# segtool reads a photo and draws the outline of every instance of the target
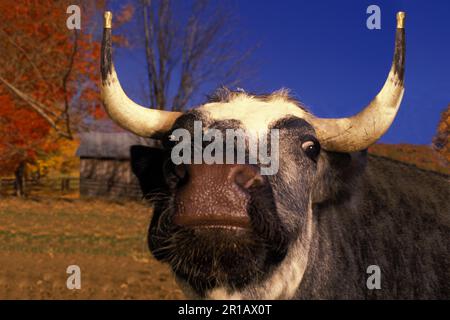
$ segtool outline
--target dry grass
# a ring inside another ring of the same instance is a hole
[[[82,200],[37,198],[24,200],[13,198],[1,198],[0,206],[0,299],[161,299],[175,299],[184,298],[167,266],[161,264],[152,258],[146,246],[146,232],[151,216],[151,210],[138,202],[114,203],[98,200]],[[82,290],[67,290],[66,285],[67,276],[66,267],[72,264],[80,265],[82,276]]]

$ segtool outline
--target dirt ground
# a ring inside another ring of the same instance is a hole
[[[44,199],[32,199],[0,198],[0,300],[7,299],[181,299],[185,297],[177,286],[168,267],[156,261],[150,254],[146,245],[146,232],[151,216],[151,209],[139,203],[114,203],[98,200]],[[69,275],[65,271],[69,265],[79,265],[81,272],[81,290],[67,290],[66,282]]]

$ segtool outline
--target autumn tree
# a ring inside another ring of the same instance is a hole
[[[16,176],[16,191],[19,196],[23,195],[24,183],[24,173],[26,161],[36,158],[38,150],[42,148],[47,135],[49,132],[49,127],[45,121],[35,113],[23,108],[15,108],[13,102],[9,96],[5,95],[0,95],[0,164],[0,174],[7,174],[13,172]]]
[[[227,7],[214,1],[204,0],[182,1],[158,0],[139,0],[137,7],[141,9],[141,16],[136,15],[136,18],[141,18],[143,30],[143,39],[146,56],[149,99],[152,107],[163,109],[181,110],[187,107],[195,95],[201,89],[201,85],[208,81],[224,85],[234,85],[242,74],[243,63],[251,51],[239,52],[236,45],[237,36],[232,33],[233,17]]]
[[[433,148],[442,155],[443,159],[445,159],[447,166],[450,161],[450,148],[449,144],[450,126],[450,103],[445,110],[441,113],[441,117],[440,121],[438,125],[437,132],[433,140]]]
[[[1,48],[0,67],[0,170],[2,174],[15,173],[17,194],[22,196],[25,165],[35,160],[39,155],[53,151],[67,139],[73,139],[74,133],[82,123],[87,114],[94,114],[101,108],[96,82],[98,78],[98,61],[100,46],[91,33],[78,30],[70,30],[66,27],[67,7],[75,1],[62,1],[44,0],[40,1],[22,0],[20,4],[12,0],[1,0],[0,5],[0,42]],[[83,10],[83,22],[88,24],[96,8],[95,3],[83,1],[80,5]],[[87,28],[87,24],[82,24],[82,29]]]

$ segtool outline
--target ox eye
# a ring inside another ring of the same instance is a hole
[[[315,161],[316,160],[318,155],[319,155],[320,150],[320,146],[318,142],[312,140],[308,140],[308,141],[303,142],[301,146],[306,155],[310,158]]]

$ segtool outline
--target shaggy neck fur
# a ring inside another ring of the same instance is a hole
[[[181,279],[176,279],[183,291],[188,297],[196,299],[230,300],[240,300],[244,299],[255,300],[292,299],[295,295],[299,287],[307,266],[313,230],[311,205],[307,217],[304,232],[302,232],[302,236],[298,238],[289,250],[283,262],[275,268],[264,282],[252,284],[241,290],[235,290],[225,287],[218,287],[211,290],[206,293],[205,297],[200,297],[194,293],[192,289]]]
[[[313,209],[314,236],[310,248],[308,266],[295,298],[302,299],[448,299],[450,295],[449,271],[450,267],[449,251],[450,241],[448,236],[450,232],[449,205],[450,190],[447,176],[421,170],[411,165],[379,157],[369,155],[367,167],[358,185],[353,185],[351,194],[347,197],[340,193],[334,202],[325,202]],[[366,269],[371,265],[378,265],[381,271],[381,290],[368,290],[366,283],[369,276]]]

